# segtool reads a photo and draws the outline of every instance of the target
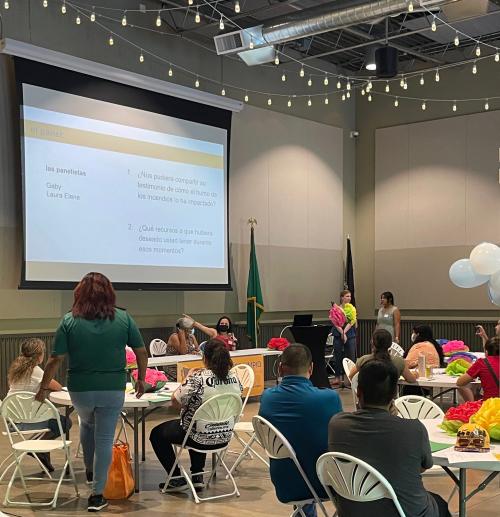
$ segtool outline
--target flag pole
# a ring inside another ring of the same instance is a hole
[[[253,301],[254,315],[254,326],[255,344],[255,348],[258,348],[258,341],[257,326],[256,307],[257,301],[256,296]],[[251,227],[251,231],[253,231],[255,225],[257,225],[257,220],[252,217],[248,219],[248,223]]]

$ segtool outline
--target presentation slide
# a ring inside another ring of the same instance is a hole
[[[25,281],[76,282],[90,270],[105,273],[114,283],[155,284],[196,284],[219,285],[228,283],[227,188],[226,158],[227,154],[227,130],[121,105],[23,83],[22,127],[24,185]]]

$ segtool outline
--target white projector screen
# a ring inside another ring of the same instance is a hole
[[[63,284],[73,284],[90,271],[98,271],[108,276],[114,284],[126,288],[227,288],[229,283],[227,219],[228,215],[227,156],[228,130],[137,108],[29,84],[23,82],[21,111],[24,206],[24,283],[26,287],[47,287],[46,283],[59,287]]]

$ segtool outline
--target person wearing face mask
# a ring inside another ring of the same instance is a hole
[[[427,325],[420,325],[413,328],[412,331],[411,340],[413,344],[409,351],[407,351],[405,355],[406,363],[409,368],[414,368],[418,366],[418,358],[420,354],[424,354],[426,361],[426,365],[435,368],[444,367],[444,355],[441,347],[434,338],[431,327]]]
[[[233,333],[232,328],[232,323],[229,317],[225,316],[220,317],[215,328],[208,327],[194,320],[191,316],[184,314],[184,317],[192,319],[194,328],[204,333],[211,339],[218,339],[224,344],[228,351],[232,351],[236,350],[237,344],[237,339]]]
[[[199,353],[199,347],[195,336],[194,335],[194,320],[189,317],[185,316],[178,319],[175,325],[175,330],[169,337],[167,344],[166,355],[182,355]],[[177,379],[177,365],[164,367],[169,379],[173,381]]]

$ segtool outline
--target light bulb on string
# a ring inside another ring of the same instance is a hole
[[[66,14],[67,10],[65,2],[63,2],[61,6],[61,12],[62,14]]]
[[[346,87],[348,91],[351,90],[351,84],[349,80],[348,79],[346,86]]]
[[[169,66],[168,75],[169,77],[173,77],[173,70],[171,65]]]
[[[79,15],[78,14],[75,20],[75,23],[78,25],[82,24],[81,23],[81,19]]]
[[[346,96],[345,93],[343,93],[341,99],[342,97],[342,101],[345,101],[346,100]]]
[[[452,111],[455,112],[457,111],[457,104],[455,100],[452,106]]]
[[[454,45],[458,47],[460,44],[460,40],[458,34],[458,32],[457,32],[454,39]]]
[[[406,80],[406,78],[403,86],[403,89],[406,90],[408,89],[408,84]]]
[[[44,8],[47,8],[48,6],[48,0],[43,0],[42,4]]]
[[[489,109],[489,103],[487,98],[486,101],[484,105],[484,108],[487,112]]]
[[[254,49],[254,45],[252,37],[250,40],[249,47],[252,51],[253,47]]]
[[[422,87],[425,83],[424,75],[422,74],[421,74],[419,84],[420,82],[420,84]]]
[[[272,104],[272,99],[270,98],[269,97],[267,102],[268,106],[271,106]]]
[[[346,96],[348,100],[351,96],[350,91],[347,91]]]
[[[292,102],[290,98],[289,98],[287,102],[287,107],[290,108],[291,108],[292,104]]]
[[[371,102],[372,100],[371,92],[368,96],[368,101]]]
[[[195,23],[199,24],[201,20],[199,12],[198,7],[197,8],[195,18]]]
[[[436,22],[436,18],[434,16],[431,26],[431,30],[434,32],[436,32],[437,28]]]
[[[310,88],[312,85],[312,79],[310,75],[307,83],[307,84]]]
[[[496,62],[500,62],[500,54],[499,50],[497,50],[494,57],[494,61]]]
[[[282,82],[286,82],[286,75],[284,72],[281,77]]]
[[[312,105],[312,101],[310,97],[309,96],[307,103],[308,107],[311,107]]]
[[[224,96],[226,95],[226,92],[224,86],[221,91],[221,95]]]
[[[157,27],[160,27],[162,25],[161,14],[160,16],[160,11],[158,11],[158,16],[157,14],[156,22],[155,22]]]
[[[439,68],[438,70],[437,68],[435,75],[435,82],[439,82],[440,80]]]
[[[363,97],[366,93],[364,86],[361,90],[361,95],[363,95]]]
[[[239,0],[236,0],[234,6],[234,10],[236,13],[240,13],[241,10]]]
[[[426,109],[426,101],[423,101],[421,107],[421,108],[424,112]]]
[[[127,26],[127,22],[126,13],[124,13],[121,21],[122,26]]]
[[[408,11],[409,13],[413,13],[414,9],[413,1],[411,0],[410,0],[408,4]]]
[[[371,90],[373,86],[371,80],[369,80],[367,86],[367,91]]]
[[[109,45],[112,46],[114,45],[114,40],[112,35],[110,35],[108,41]]]
[[[5,0],[4,3],[4,9],[8,10],[10,7],[9,1],[7,0]]]
[[[246,92],[244,99],[244,100],[247,104],[249,101],[249,97],[247,93]]]
[[[280,63],[280,62],[278,54],[276,54],[274,61],[274,63],[277,67]]]
[[[193,5],[193,0],[188,0],[188,5],[191,6]]]
[[[403,88],[405,83],[405,79],[403,75],[400,80],[400,87]]]
[[[299,75],[302,79],[303,78],[305,74],[303,65],[300,70]]]
[[[142,50],[139,57],[139,62],[142,63],[144,62],[144,56]]]
[[[472,68],[472,72],[475,76],[477,73],[477,65],[475,61]]]
[[[478,43],[475,49],[475,55],[478,57],[482,56],[481,55],[481,49],[479,44]]]
[[[93,10],[90,16],[90,20],[91,22],[95,22],[96,16],[94,11]]]
[[[399,106],[399,101],[397,97],[396,97],[394,101],[394,106],[397,107]]]
[[[341,89],[341,82],[342,81],[338,80],[336,85],[337,89]]]
[[[390,82],[386,81],[385,92],[388,93],[390,92],[390,88],[389,83]]]
[[[325,77],[323,83],[326,86],[328,86],[329,82],[328,76],[325,73]]]
[[[195,87],[198,88],[199,88],[200,84],[198,76],[195,81]]]
[[[224,22],[222,15],[221,16],[219,24],[219,28],[221,31],[224,30],[225,27]]]
[[[327,105],[329,104],[329,100],[327,95],[324,100],[324,104]]]

